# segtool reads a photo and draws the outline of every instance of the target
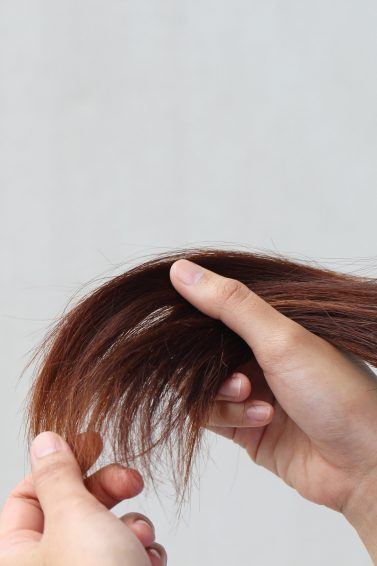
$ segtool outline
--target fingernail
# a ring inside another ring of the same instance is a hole
[[[239,374],[235,373],[228,379],[222,384],[219,390],[219,394],[231,398],[239,398],[241,389],[242,380]]]
[[[149,551],[149,553],[156,557],[156,558],[160,559],[161,557],[160,553],[154,548],[150,548]]]
[[[31,447],[31,451],[33,455],[37,458],[42,458],[48,455],[61,450],[62,448],[62,444],[60,438],[56,435],[50,432],[43,432],[36,437],[33,442]]]
[[[146,520],[141,519],[137,519],[135,522],[135,524],[141,525],[145,527],[148,527],[148,529],[152,529],[153,532],[154,530],[154,526],[146,521]]]
[[[262,422],[268,420],[271,414],[271,409],[269,406],[265,405],[254,404],[252,405],[251,405],[247,408],[246,413],[248,420],[253,421],[258,421]]]
[[[187,260],[180,260],[173,265],[174,273],[178,279],[186,285],[194,285],[199,281],[202,276],[204,272],[203,268]]]

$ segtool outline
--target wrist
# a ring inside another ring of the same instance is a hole
[[[342,509],[342,513],[349,523],[354,527],[369,553],[375,564],[377,564],[377,470],[373,470],[373,472],[363,479],[359,480],[350,494]]]

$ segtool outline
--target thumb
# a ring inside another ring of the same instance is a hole
[[[193,305],[207,315],[220,320],[243,339],[250,347],[263,370],[267,370],[269,365],[282,354],[286,355],[288,343],[293,344],[296,352],[298,343],[303,342],[303,337],[311,335],[306,329],[281,313],[239,281],[221,276],[187,260],[181,259],[173,264],[170,271],[171,282],[178,292]]]
[[[34,439],[31,448],[31,455],[32,477],[35,491],[46,519],[50,516],[58,517],[62,511],[69,510],[72,505],[72,497],[75,501],[80,500],[89,502],[92,498],[84,485],[81,471],[73,453],[67,443],[58,435],[52,432],[43,432]],[[75,506],[75,512],[82,510],[82,505]]]

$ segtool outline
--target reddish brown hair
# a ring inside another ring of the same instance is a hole
[[[169,267],[179,258],[189,259],[224,276],[239,280],[284,314],[340,348],[350,352],[377,367],[377,288],[375,279],[342,274],[276,256],[240,251],[204,249],[180,251],[164,255],[136,267],[110,280],[84,299],[61,319],[43,344],[41,364],[30,396],[29,413],[29,429],[31,437],[44,430],[52,430],[64,436],[76,452],[81,462],[90,460],[90,446],[82,453],[78,450],[76,440],[79,432],[86,429],[96,431],[110,439],[114,460],[141,467],[154,480],[163,452],[178,487],[186,487],[195,454],[200,444],[201,433],[220,385],[239,365],[252,357],[252,353],[244,341],[217,320],[207,317],[193,307],[176,292],[169,279]]]

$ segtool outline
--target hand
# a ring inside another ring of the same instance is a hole
[[[220,320],[245,340],[256,358],[241,368],[222,385],[207,428],[232,440],[244,448],[255,462],[264,466],[275,473],[307,499],[342,512],[356,528],[372,555],[377,559],[377,471],[377,390],[376,377],[366,364],[343,352],[280,313],[241,283],[222,277],[185,260],[179,260],[171,267],[171,281],[178,292],[203,313]],[[251,384],[245,373],[251,375]]]
[[[108,510],[122,500],[134,497],[143,489],[143,481],[138,471],[115,465],[110,465],[96,472],[84,482],[80,469],[67,443],[58,435],[48,432],[40,434],[34,441],[31,450],[32,473],[17,486],[8,498],[0,517],[0,562],[2,566],[38,566],[42,564],[56,566],[165,566],[166,554],[162,546],[154,543],[154,528],[148,518],[136,513],[129,513],[119,519]]]

